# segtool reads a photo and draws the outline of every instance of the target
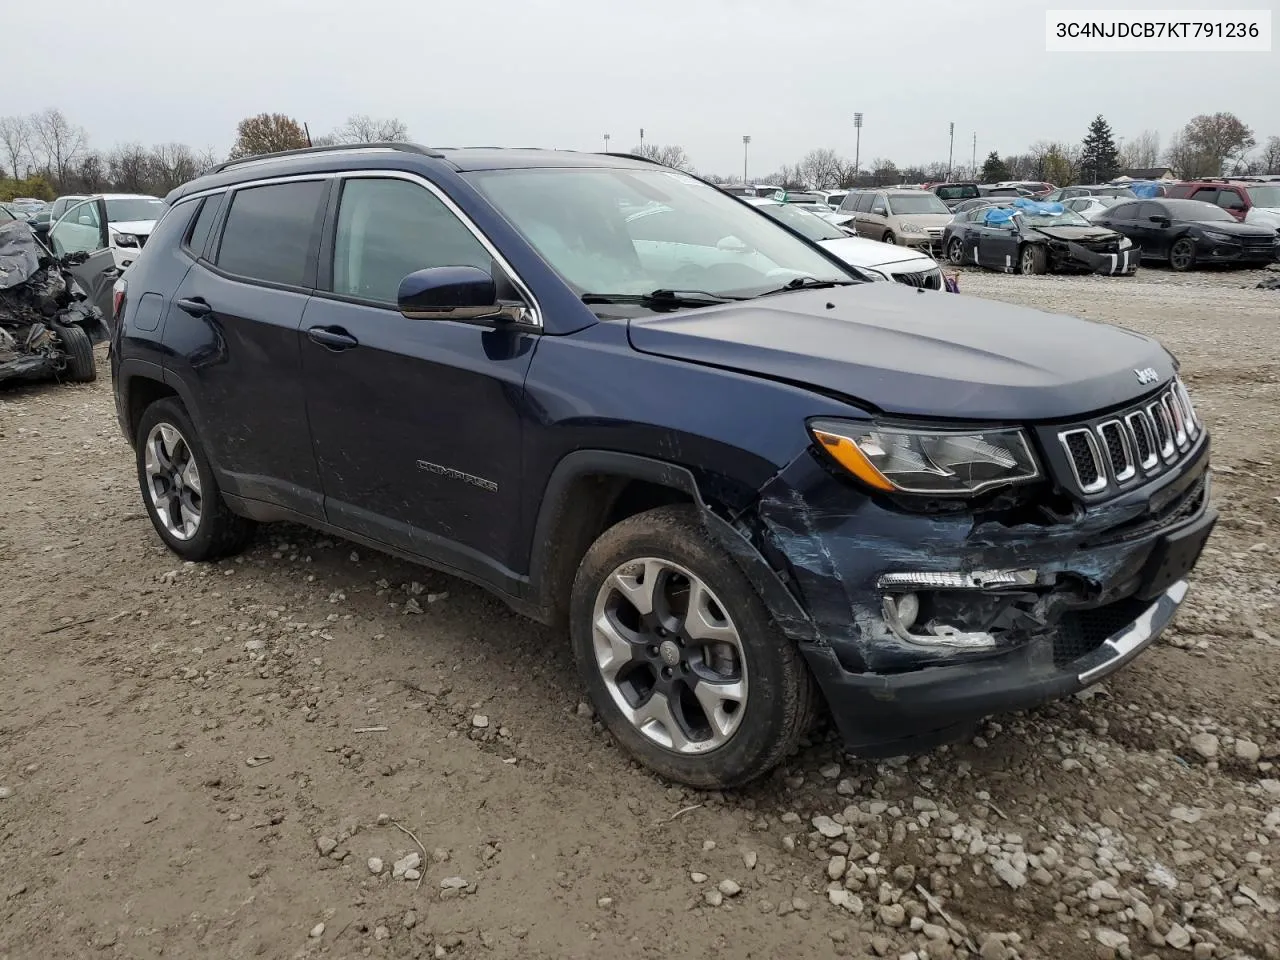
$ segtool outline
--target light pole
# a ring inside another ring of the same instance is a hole
[[[976,163],[976,130],[973,135],[972,146],[972,155],[971,159],[972,177],[976,182],[978,178]]]
[[[748,150],[751,140],[751,136],[745,134],[742,139],[744,149],[743,168],[743,184],[746,185],[748,181]]]
[[[950,130],[949,134],[950,138],[948,166],[947,173],[947,180],[950,181],[952,177],[954,146],[954,122],[950,122],[949,126]]]
[[[607,153],[609,152],[609,142],[612,136],[608,133],[603,133],[604,147],[604,152]]]
[[[860,134],[863,123],[863,113],[859,112],[855,112],[854,117],[854,124],[856,132],[855,162],[854,169],[854,184],[856,187],[860,174]]]
[[[643,152],[644,140],[644,128],[640,128],[639,133],[639,146]]]

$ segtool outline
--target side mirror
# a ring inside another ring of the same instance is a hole
[[[447,266],[429,268],[416,271],[403,278],[398,289],[397,305],[401,314],[410,319],[443,320],[468,320],[487,319],[514,321],[524,318],[524,304],[505,304],[499,300],[497,285],[491,273],[472,266]]]

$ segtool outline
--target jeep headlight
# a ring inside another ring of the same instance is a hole
[[[113,238],[117,247],[139,247],[137,238],[132,235],[124,233],[114,233]]]
[[[817,447],[849,473],[873,489],[885,492],[950,496],[972,495],[994,487],[1034,480],[1042,475],[1025,432],[1017,427],[971,430],[923,430],[819,418],[808,425]]]
[[[905,233],[916,234],[925,233],[924,229],[920,225],[910,222],[903,222],[900,227],[901,232]]]

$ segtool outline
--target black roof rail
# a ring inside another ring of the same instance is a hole
[[[443,160],[443,155],[436,151],[413,143],[392,141],[379,141],[364,143],[340,144],[292,149],[242,157],[226,161],[212,168],[206,175],[215,174],[237,165],[245,163],[351,150],[388,149],[417,154]]]
[[[632,159],[650,163],[656,165],[664,165],[654,158],[638,154],[624,152],[602,151],[600,155],[622,158]]]

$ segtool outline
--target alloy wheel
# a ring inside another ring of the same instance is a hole
[[[159,521],[170,535],[179,540],[188,540],[195,536],[200,526],[202,504],[201,485],[197,464],[189,445],[179,430],[170,423],[161,422],[152,427],[145,440],[144,463],[147,490]]]
[[[1021,272],[1026,275],[1030,275],[1034,272],[1035,260],[1033,248],[1028,245],[1023,250],[1021,256]]]
[[[963,262],[963,250],[962,241],[958,238],[952,238],[949,244],[947,253],[949,262],[953,265],[960,266]]]
[[[736,733],[744,716],[748,685],[742,640],[730,616],[708,585],[684,567],[666,560],[646,556],[621,564],[605,580],[595,599],[592,626],[596,663],[608,691],[625,718],[646,738],[663,748],[679,754],[703,754],[725,745]]]
[[[1179,270],[1187,269],[1191,264],[1194,258],[1194,246],[1188,239],[1181,239],[1174,244],[1170,252],[1170,262],[1174,269]]]

